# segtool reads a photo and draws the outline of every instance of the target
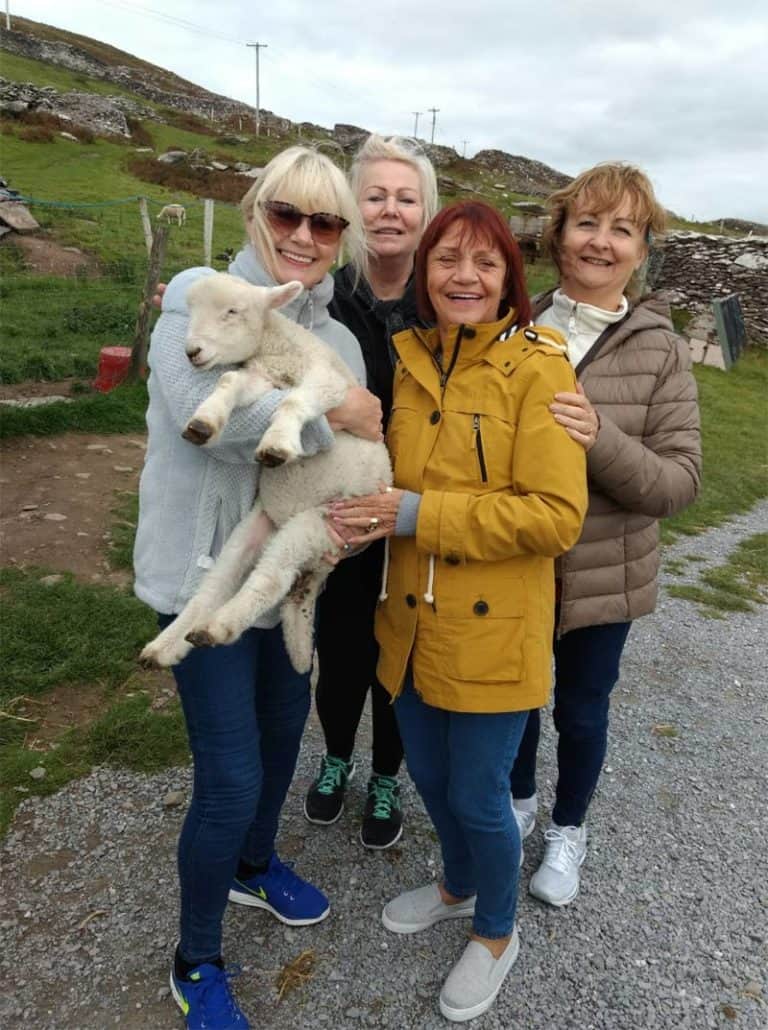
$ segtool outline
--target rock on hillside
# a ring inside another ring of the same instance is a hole
[[[490,149],[478,152],[473,159],[476,163],[489,170],[504,176],[508,187],[511,191],[538,196],[547,196],[556,189],[566,186],[572,178],[540,162],[521,156],[508,154],[502,151]]]

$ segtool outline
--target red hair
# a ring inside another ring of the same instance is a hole
[[[463,236],[473,240],[482,240],[499,250],[506,264],[506,274],[497,318],[502,316],[508,306],[516,309],[518,325],[527,325],[531,320],[531,303],[526,291],[522,259],[519,248],[507,224],[498,211],[485,202],[477,201],[459,201],[442,209],[428,225],[423,235],[415,257],[414,287],[420,317],[429,322],[436,322],[436,315],[427,290],[427,260],[429,253],[455,224],[460,223],[463,227]]]

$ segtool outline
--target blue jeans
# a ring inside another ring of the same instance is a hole
[[[578,826],[582,824],[599,779],[606,753],[610,694],[618,679],[621,655],[631,626],[630,621],[573,630],[554,642],[555,678],[553,718],[558,735],[557,751],[558,773],[555,804],[552,814],[553,821],[559,826]],[[536,792],[536,760],[540,729],[540,710],[532,710],[510,778],[511,791],[515,798],[529,798]]]
[[[481,937],[497,939],[511,934],[515,921],[521,840],[509,801],[509,774],[527,718],[528,712],[489,713],[461,713],[439,709],[424,703],[415,690],[410,670],[402,693],[394,705],[404,745],[407,768],[433,822],[441,844],[445,889],[459,899],[477,894],[473,929]]]
[[[273,852],[280,812],[293,776],[310,703],[309,676],[295,672],[284,648],[281,626],[270,630],[250,629],[232,645],[195,649],[173,670],[183,709],[194,765],[193,793],[178,844],[178,865],[181,893],[180,937],[179,950],[185,960],[197,964],[221,955],[222,920],[230,886],[240,858],[252,865],[266,864]],[[173,616],[159,615],[161,628],[169,624]]]

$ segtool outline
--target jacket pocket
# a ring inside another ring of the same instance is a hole
[[[519,681],[523,677],[524,661],[525,613],[524,580],[512,578],[501,584],[490,584],[485,589],[466,589],[463,593],[443,598],[436,590],[436,616],[433,623],[435,653],[442,653],[441,664],[451,676],[467,682],[486,683]]]

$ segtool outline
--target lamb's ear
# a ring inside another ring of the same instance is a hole
[[[303,291],[304,287],[299,281],[292,281],[283,285],[271,288],[270,289],[268,301],[269,307],[273,309],[279,309],[289,304],[299,296]]]

